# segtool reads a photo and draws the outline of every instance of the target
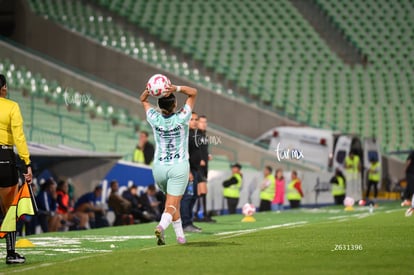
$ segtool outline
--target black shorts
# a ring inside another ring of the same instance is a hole
[[[199,168],[200,182],[207,182],[207,178],[208,170],[207,166],[200,166]]]
[[[16,185],[18,182],[18,172],[16,164],[16,160],[15,155],[13,149],[4,149],[0,148],[0,187],[8,187]]]

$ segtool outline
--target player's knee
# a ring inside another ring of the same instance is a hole
[[[172,215],[174,215],[176,213],[177,209],[174,205],[168,205],[166,208],[166,211],[170,213]],[[169,210],[170,208],[172,212],[168,211],[167,210]]]

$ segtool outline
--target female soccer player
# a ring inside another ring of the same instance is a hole
[[[7,93],[7,84],[5,76],[0,73],[0,160],[0,203],[1,211],[5,214],[9,208],[18,190],[18,172],[16,166],[15,156],[12,145],[16,145],[19,156],[24,162],[27,168],[27,172],[24,176],[27,183],[30,184],[32,180],[32,171],[30,165],[30,156],[26,142],[25,136],[23,130],[23,121],[19,106],[16,102],[6,99]],[[11,264],[24,263],[26,258],[15,252],[16,232],[9,232],[6,236],[6,246],[7,252],[6,263]]]
[[[160,112],[153,108],[148,100],[149,94],[146,89],[140,96],[140,100],[146,112],[147,120],[152,127],[156,145],[153,166],[153,175],[156,182],[159,187],[166,195],[165,210],[158,225],[155,230],[158,245],[165,245],[164,232],[172,222],[177,239],[177,242],[182,244],[186,242],[182,226],[180,214],[180,202],[186,188],[189,177],[189,165],[188,144],[189,124],[197,93],[196,89],[186,86],[178,86],[172,85],[168,87],[167,92],[164,97],[158,99],[158,105]],[[187,97],[185,104],[179,111],[175,112],[177,104],[176,98],[173,92],[180,92],[188,96]]]

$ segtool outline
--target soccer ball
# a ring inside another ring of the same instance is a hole
[[[242,213],[246,216],[252,216],[256,211],[256,207],[252,204],[246,203],[242,208]]]
[[[171,81],[165,76],[161,74],[155,74],[148,80],[147,85],[146,87],[150,95],[154,97],[159,98],[164,96],[167,88],[171,85]]]
[[[360,200],[358,204],[360,205],[358,206],[365,206],[366,205],[366,201],[364,200]]]

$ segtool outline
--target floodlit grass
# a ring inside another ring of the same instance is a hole
[[[27,264],[16,266],[0,265],[0,272],[7,273],[42,274],[357,274],[399,274],[411,272],[413,255],[414,240],[412,236],[414,219],[405,217],[403,209],[395,203],[386,203],[370,214],[367,207],[357,208],[351,212],[344,212],[343,208],[333,207],[318,209],[307,209],[278,213],[259,213],[255,215],[257,221],[252,223],[241,223],[242,215],[216,217],[217,224],[197,224],[203,227],[203,233],[187,235],[188,244],[177,246],[172,228],[168,228],[166,236],[167,246],[157,247],[152,235],[155,224],[151,224],[117,227],[94,230],[36,235],[28,237],[36,246],[32,248],[21,248],[17,250],[27,257]]]

